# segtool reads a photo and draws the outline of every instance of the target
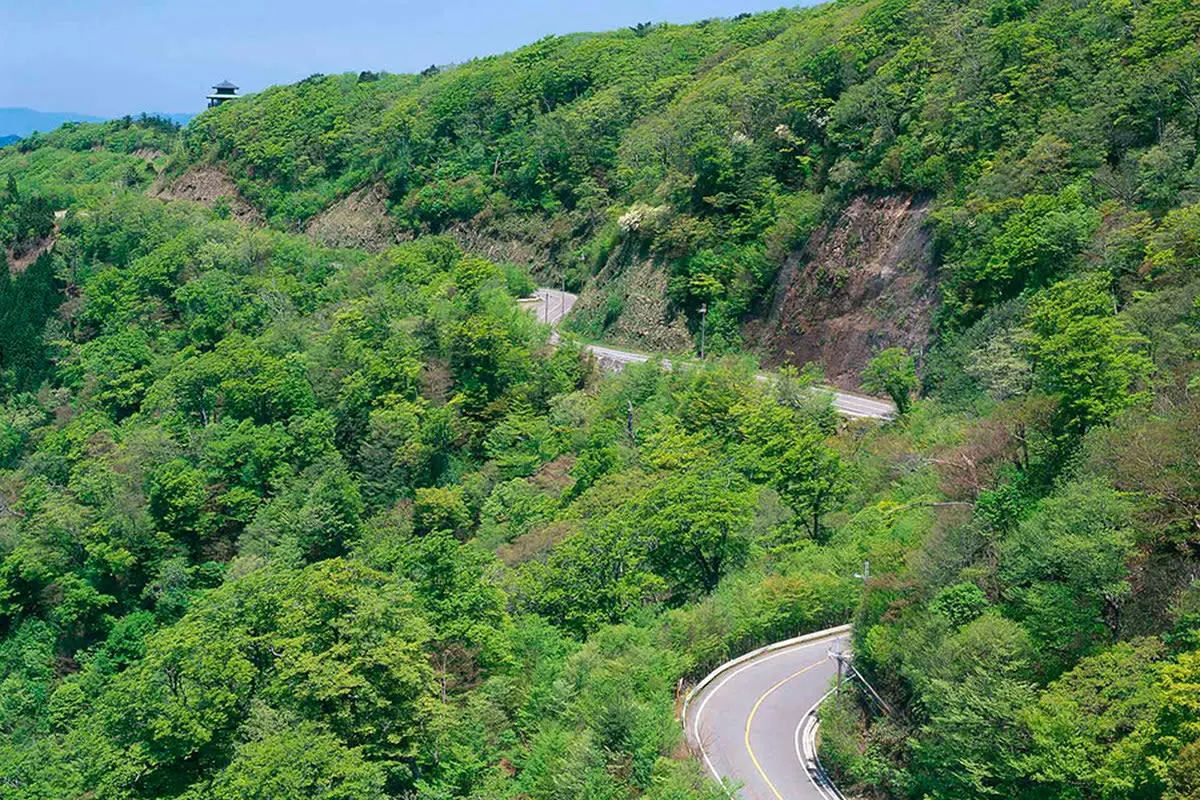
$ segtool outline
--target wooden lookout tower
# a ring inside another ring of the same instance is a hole
[[[214,86],[213,87],[213,93],[207,96],[209,108],[213,108],[238,97],[237,92],[239,87],[226,80]]]

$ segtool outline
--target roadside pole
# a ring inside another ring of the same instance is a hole
[[[841,697],[842,688],[844,665],[844,655],[841,646],[841,638],[836,639],[836,649],[833,655],[837,665],[837,673],[836,694]]]
[[[845,677],[852,676],[857,674],[854,670],[851,664],[851,654],[846,652],[842,648],[842,638],[837,638],[835,645],[836,649],[829,654],[835,660],[837,667],[837,678],[835,694],[840,697],[842,693],[843,682]]]

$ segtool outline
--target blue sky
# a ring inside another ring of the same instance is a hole
[[[688,22],[710,17],[769,10],[801,0],[610,0],[601,3],[548,0],[390,2],[383,0],[214,0],[202,3],[173,0],[0,0],[0,105],[113,116],[141,111],[200,112],[210,85],[228,78],[248,92],[303,78],[315,72],[331,73],[366,69],[407,72],[507,51],[551,33],[606,30],[645,21]]]

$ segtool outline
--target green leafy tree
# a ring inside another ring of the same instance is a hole
[[[930,609],[945,616],[954,626],[961,626],[978,618],[990,605],[986,596],[977,585],[970,583],[960,583],[945,588],[930,602]]]
[[[1150,638],[1116,645],[1112,650],[1084,659],[1045,690],[1027,713],[1027,724],[1033,736],[1033,747],[1024,768],[1032,778],[1051,792],[1067,792],[1074,786],[1093,796],[1131,797],[1133,786],[1147,782],[1144,764],[1136,775],[1122,761],[1118,744],[1132,732],[1147,725],[1162,701],[1162,690],[1156,680],[1163,651],[1161,643]]]
[[[902,348],[894,347],[883,350],[869,361],[861,376],[863,388],[870,392],[887,393],[895,405],[900,416],[906,416],[911,405],[911,396],[917,387],[915,368],[913,358]]]
[[[384,800],[386,774],[379,764],[365,760],[360,749],[348,748],[337,738],[313,723],[302,723],[293,727],[282,727],[261,731],[248,741],[239,745],[230,764],[218,774],[208,795],[216,800],[267,800],[284,796],[301,796],[315,800]]]
[[[671,585],[674,593],[682,598],[697,591],[708,592],[713,590],[727,570],[744,559],[748,545],[746,534],[754,509],[754,497],[749,483],[739,474],[721,470],[712,464],[667,477],[618,515],[631,525],[650,551],[649,561],[654,571]]]
[[[1055,284],[1030,302],[1028,323],[1032,336],[1027,346],[1034,368],[1035,383],[1040,389],[1060,398],[1061,408],[1058,423],[1062,431],[1078,434],[1099,423],[1105,422],[1120,410],[1146,400],[1140,385],[1150,372],[1153,365],[1140,350],[1141,339],[1114,315],[1113,301],[1102,276],[1090,276]]]
[[[417,489],[413,507],[413,520],[415,530],[420,533],[446,532],[460,536],[464,534],[471,521],[471,513],[466,504],[462,487],[434,487]]]
[[[391,780],[404,773],[401,760],[416,753],[416,731],[427,715],[433,675],[422,649],[430,627],[413,609],[413,600],[392,578],[352,563],[334,559],[298,572],[261,569],[222,586],[172,626],[149,637],[144,659],[115,677],[95,701],[98,714],[86,720],[86,726],[98,724],[119,752],[96,757],[97,778],[110,790],[153,794],[183,785],[224,768],[244,719],[259,700],[302,721],[299,731],[275,730],[274,735],[312,744],[308,757],[294,753],[290,766],[272,759],[284,745],[269,739],[245,745],[229,774],[230,791],[256,775],[269,783],[284,774],[321,784],[345,765],[368,787],[378,785],[379,768],[365,766],[357,756],[392,763]],[[122,766],[104,774],[105,760],[118,759]],[[337,740],[318,732],[324,727],[337,736]]]
[[[929,654],[928,673],[919,677],[928,718],[914,756],[922,775],[916,789],[936,798],[1004,796],[1016,786],[1021,777],[1020,756],[1028,747],[1028,732],[1018,723],[1023,710],[1036,702],[1036,688],[1029,678],[1028,641],[1020,626],[993,613],[981,616],[944,641],[937,651]]]
[[[523,564],[518,575],[518,598],[523,608],[541,615],[579,636],[593,632],[605,624],[622,621],[647,601],[666,592],[666,582],[649,570],[645,544],[624,525],[614,520],[601,519],[570,535],[550,551],[544,560],[532,560]]]
[[[1015,612],[1035,638],[1052,673],[1057,663],[1070,663],[1098,641],[1118,639],[1122,628],[1122,611],[1132,591],[1129,582],[1129,565],[1135,557],[1135,539],[1131,526],[1130,503],[1108,487],[1092,482],[1072,482],[1040,505],[998,548],[1001,562],[999,573]]]
[[[432,454],[422,439],[422,421],[425,409],[419,404],[397,400],[370,412],[368,427],[359,449],[357,462],[363,475],[365,498],[372,507],[385,507],[413,490],[416,484],[426,478],[427,466]]]
[[[849,488],[847,469],[837,452],[826,444],[826,435],[815,423],[807,423],[788,437],[790,442],[779,458],[774,484],[781,497],[809,521],[809,533],[815,541],[821,539],[821,517]]]

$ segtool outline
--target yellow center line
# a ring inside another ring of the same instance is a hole
[[[754,753],[750,743],[750,733],[753,720],[759,708],[766,698],[787,682],[815,668],[828,659],[824,658],[784,678],[772,686],[758,699],[748,717],[745,729],[745,747],[756,769],[771,790],[777,800],[785,800],[767,776]]]

